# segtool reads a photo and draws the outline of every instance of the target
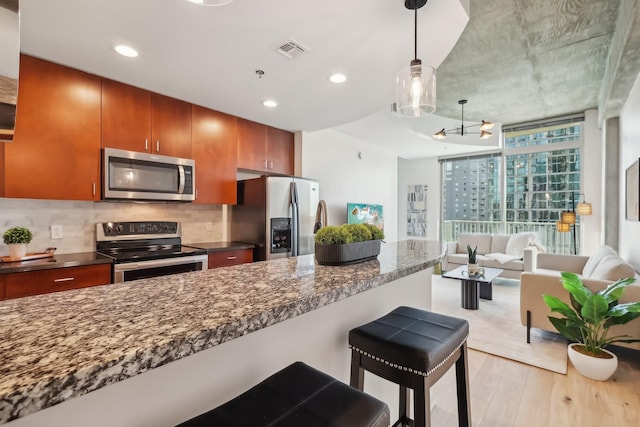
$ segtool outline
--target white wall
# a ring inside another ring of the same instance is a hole
[[[330,129],[313,132],[303,132],[301,148],[301,176],[320,181],[320,197],[326,201],[328,210],[328,221],[331,226],[347,223],[347,202],[379,204],[383,206],[385,241],[398,241],[397,229],[398,195],[398,159],[395,154],[363,141]],[[401,236],[399,240],[407,240]]]
[[[409,185],[427,185],[427,235],[425,239],[430,240],[439,240],[440,216],[440,196],[441,191],[440,172],[440,168],[437,157],[412,160],[402,159],[398,159],[398,237],[400,241],[408,238],[415,239],[420,239],[417,237],[407,237],[407,193]]]
[[[639,76],[622,110],[620,118],[620,148],[619,191],[617,199],[619,206],[619,254],[635,267],[636,271],[640,271],[640,222],[626,221],[625,195],[626,191],[625,184],[625,171],[632,163],[640,158],[640,76]],[[606,200],[610,202],[616,202],[614,194]]]
[[[604,167],[603,146],[604,142],[603,133],[598,127],[598,110],[589,110],[585,112],[584,133],[584,148],[582,158],[583,181],[582,187],[586,201],[592,204],[593,212],[591,216],[581,216],[580,221],[582,225],[582,243],[581,254],[588,255],[594,253],[598,246],[604,243],[604,232],[602,220],[604,215],[603,206],[603,181]],[[579,200],[582,201],[582,195]],[[578,197],[575,202],[578,203]]]

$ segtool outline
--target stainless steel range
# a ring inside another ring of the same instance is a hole
[[[97,252],[114,259],[113,279],[116,283],[171,274],[201,270],[206,270],[208,266],[207,250],[181,244],[181,228],[179,223],[163,221],[147,221],[145,222],[120,222],[98,223],[97,228],[96,248]]]

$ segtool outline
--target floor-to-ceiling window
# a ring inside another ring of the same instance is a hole
[[[583,144],[582,127],[583,117],[570,117],[550,122],[503,128],[503,152],[472,157],[441,159],[443,190],[442,213],[442,240],[447,241],[454,240],[460,232],[503,233],[512,233],[520,231],[535,231],[539,239],[552,253],[572,253],[580,248],[579,234],[580,216],[568,232],[560,232],[555,227],[563,210],[572,210],[579,199],[581,184],[580,150]]]
[[[498,233],[501,224],[500,171],[500,153],[494,153],[470,157],[449,159],[442,161],[443,181],[442,203],[443,227],[443,241],[453,241],[459,233],[473,232],[480,233]]]

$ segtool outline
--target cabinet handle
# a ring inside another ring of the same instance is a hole
[[[148,146],[148,138],[145,138],[145,151],[148,151],[149,147]]]
[[[233,260],[237,259],[237,256],[227,256],[226,259],[229,260]]]
[[[264,168],[267,169],[268,169],[268,161],[266,160],[262,161],[264,162]]]
[[[96,194],[96,184],[94,181],[92,184],[92,195],[95,196]]]
[[[274,165],[273,161],[269,161],[269,169],[273,169],[273,165]]]
[[[198,191],[196,188],[195,193],[195,199],[199,198],[198,197]]]
[[[68,278],[64,278],[54,279],[53,282],[56,283],[67,282],[75,280],[75,278],[73,277],[66,277]]]
[[[156,142],[156,151],[159,152],[160,152],[160,148],[159,141],[158,139]]]

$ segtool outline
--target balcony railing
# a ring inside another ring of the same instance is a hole
[[[525,222],[505,222],[507,223],[488,221],[467,221],[451,220],[449,221],[444,221],[443,226],[442,240],[445,242],[455,241],[459,233],[507,234],[511,234],[519,232],[535,232],[539,240],[546,248],[546,252],[550,253],[567,254],[573,254],[573,232],[557,232],[555,223]],[[580,253],[580,223],[575,224],[576,229],[577,247],[577,253]]]

